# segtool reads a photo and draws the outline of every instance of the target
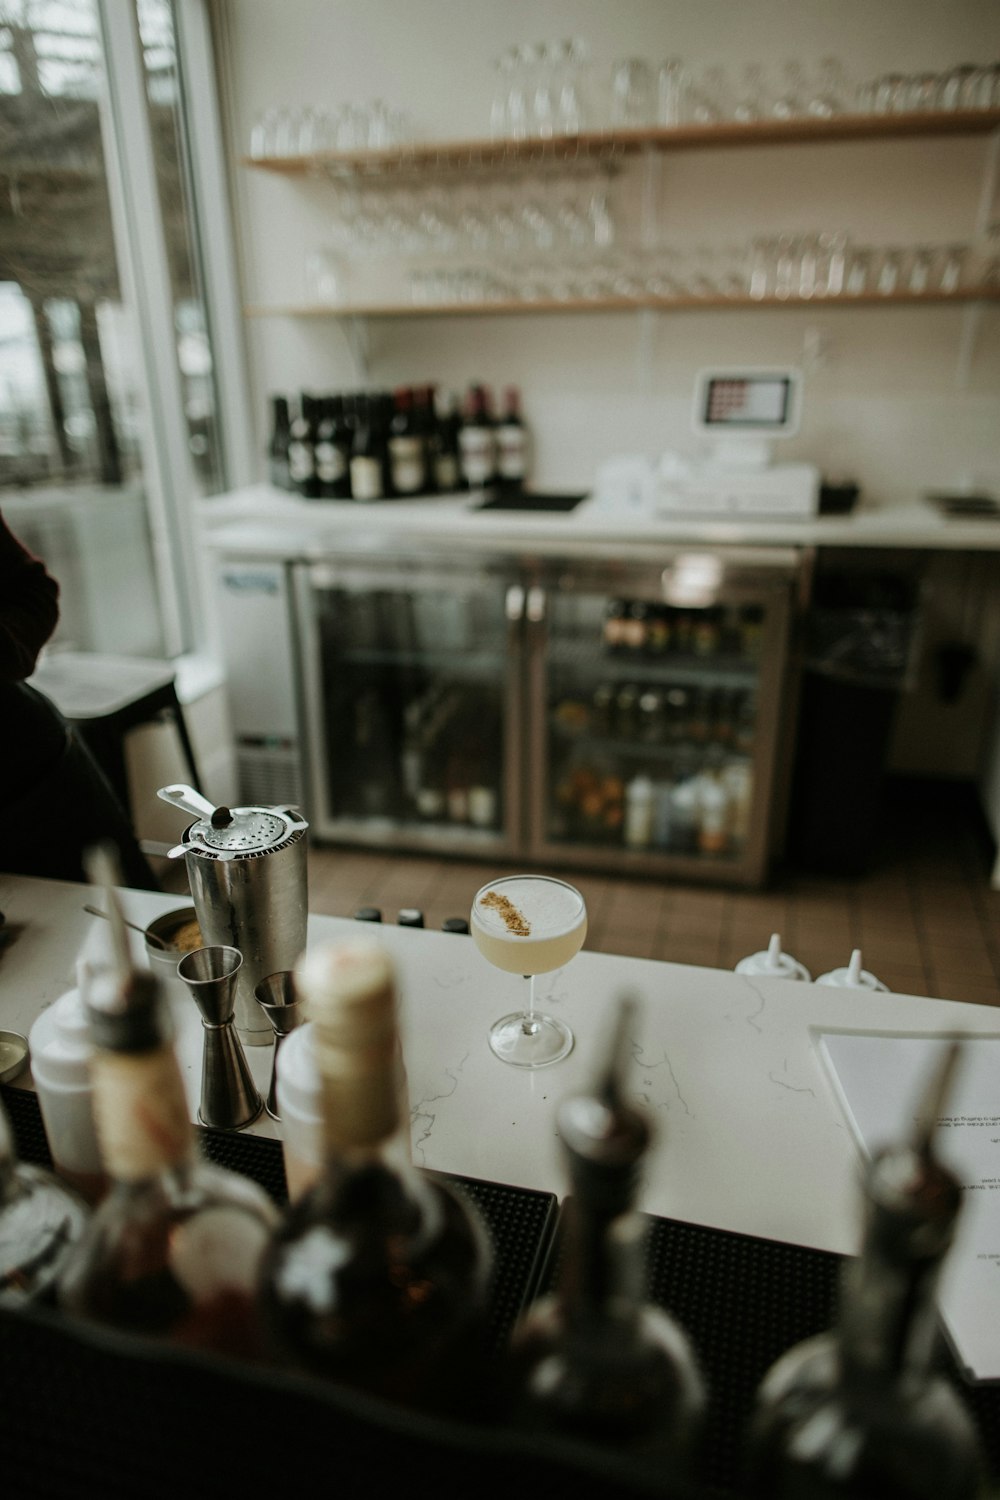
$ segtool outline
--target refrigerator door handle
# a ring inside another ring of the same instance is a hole
[[[529,588],[527,596],[526,617],[531,624],[538,624],[544,622],[546,615],[546,594],[544,588],[536,585]]]

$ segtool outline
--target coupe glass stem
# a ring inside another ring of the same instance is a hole
[[[527,979],[529,995],[527,1008],[522,1018],[522,1030],[526,1036],[534,1035],[538,1029],[534,1014],[535,1004],[535,975],[523,976]]]

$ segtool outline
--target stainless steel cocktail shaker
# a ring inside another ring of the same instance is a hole
[[[158,790],[160,798],[200,817],[184,832],[181,844],[172,853],[185,859],[191,892],[205,944],[236,947],[244,955],[237,982],[235,1025],[241,1039],[247,1045],[271,1045],[275,1033],[254,997],[257,984],[272,973],[292,969],[305,948],[308,909],[306,820],[292,807],[216,807],[185,785],[174,785]]]

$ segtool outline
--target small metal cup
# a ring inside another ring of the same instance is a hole
[[[203,1066],[199,1120],[206,1126],[222,1129],[240,1129],[251,1123],[261,1112],[263,1102],[252,1077],[234,1022],[237,979],[243,960],[239,949],[219,945],[200,948],[185,955],[177,965],[177,974],[187,987],[201,1013],[203,1029]]]
[[[264,978],[255,987],[255,998],[272,1026],[275,1034],[274,1051],[269,1089],[265,1104],[267,1112],[273,1119],[280,1120],[276,1095],[278,1052],[283,1039],[303,1022],[304,1001],[298,998],[292,971],[279,971]]]

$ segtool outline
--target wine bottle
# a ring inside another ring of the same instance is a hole
[[[943,1261],[952,1242],[963,1193],[959,1181],[933,1154],[931,1132],[940,1114],[958,1049],[950,1048],[919,1118],[932,1121],[930,1128],[919,1126],[913,1140],[883,1148],[869,1163],[864,1180],[864,1225],[860,1255],[848,1262],[841,1285],[837,1328],[790,1349],[773,1365],[760,1386],[749,1434],[749,1493],[764,1500],[867,1496],[909,1500],[968,1500],[980,1494],[982,1466],[972,1421],[955,1391],[933,1367],[937,1333],[934,1292]]]
[[[315,402],[312,396],[303,393],[300,400],[300,410],[290,424],[288,452],[290,487],[305,498],[317,498],[319,490],[315,461]]]
[[[413,425],[422,447],[424,466],[424,493],[431,494],[436,492],[436,485],[433,467],[433,460],[437,439],[437,424],[434,406],[435,389],[432,385],[415,387],[413,393]]]
[[[474,490],[487,487],[494,482],[496,467],[496,447],[494,427],[490,417],[485,387],[474,385],[468,390],[465,417],[458,433],[459,461],[461,482],[465,489]]]
[[[646,1116],[624,1097],[623,1076],[635,1003],[622,1000],[608,1058],[594,1091],[567,1099],[558,1109],[557,1124],[569,1170],[571,1193],[565,1207],[561,1266],[557,1290],[534,1304],[518,1324],[512,1342],[509,1386],[512,1419],[518,1426],[614,1449],[664,1473],[681,1473],[691,1461],[704,1416],[705,1387],[685,1333],[667,1313],[642,1300],[638,1290],[643,1224],[634,1207],[639,1172],[651,1138]]]
[[[350,466],[351,494],[356,501],[367,502],[383,498],[385,494],[382,454],[380,449],[375,396],[358,396],[356,403],[356,425],[354,430]]]
[[[364,397],[354,393],[346,393],[343,398],[342,418],[343,442],[347,460],[346,471],[337,489],[337,494],[331,498],[353,499],[351,480],[351,459],[353,452],[355,436],[359,421],[359,410],[363,407]]]
[[[118,938],[118,972],[91,986],[87,1007],[93,1046],[92,1069],[95,1124],[111,1189],[92,1217],[59,1281],[59,1301],[67,1311],[95,1322],[184,1346],[253,1359],[259,1352],[254,1296],[261,1257],[278,1214],[267,1194],[251,1180],[202,1161],[196,1145],[179,1064],[168,1034],[167,1011],[157,977],[130,967],[123,925]],[[114,925],[120,925],[120,912],[113,888],[104,893]]]
[[[522,416],[519,390],[512,386],[506,388],[502,414],[496,426],[497,466],[498,485],[501,491],[508,494],[520,493],[524,488],[528,472],[529,456],[529,440],[528,431]]]
[[[17,1306],[50,1299],[64,1265],[84,1231],[90,1209],[79,1196],[47,1170],[18,1160],[7,1114],[0,1103],[0,1306]]]
[[[308,950],[296,968],[296,981],[310,1011],[316,1060],[321,1080],[325,1165],[321,1178],[291,1209],[274,1236],[262,1270],[260,1302],[263,1323],[276,1356],[296,1368],[409,1406],[465,1414],[482,1393],[482,1320],[490,1268],[488,1240],[478,1217],[462,1197],[411,1164],[409,1152],[409,1121],[398,1036],[395,973],[386,952],[371,941],[355,940]]]
[[[320,404],[320,411],[316,429],[315,460],[319,496],[323,498],[347,498],[350,492],[349,479],[350,446],[343,422],[343,397],[335,395],[325,398]]]
[[[459,434],[461,426],[461,419],[453,392],[449,390],[437,390],[434,397],[435,421],[432,440],[432,467],[434,487],[437,492],[445,494],[460,490],[462,480],[459,457]]]
[[[423,437],[418,428],[413,409],[414,392],[406,386],[395,391],[393,414],[389,423],[388,450],[392,493],[399,496],[417,495],[426,492],[426,457]]]
[[[289,403],[285,396],[274,396],[272,400],[272,421],[271,436],[268,450],[270,482],[274,487],[284,491],[292,490],[289,463],[290,422]]]

